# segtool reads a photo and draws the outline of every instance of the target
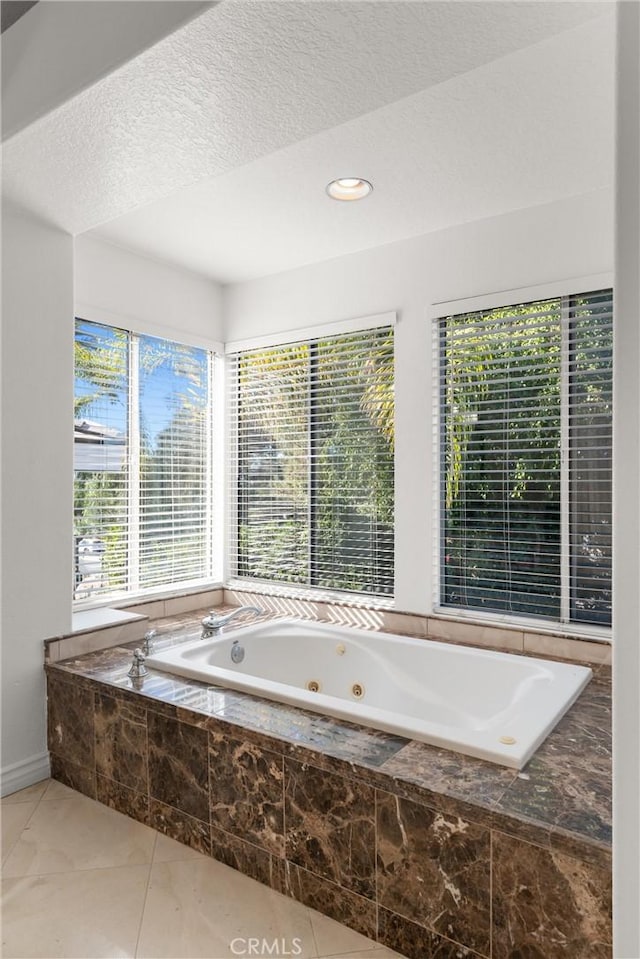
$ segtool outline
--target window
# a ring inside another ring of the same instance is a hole
[[[212,580],[212,493],[211,489],[212,435],[212,355],[206,351],[166,340],[132,333],[80,319],[76,321],[75,345],[74,485],[75,580],[74,595],[76,600],[135,593],[200,581]]]
[[[235,576],[291,584],[384,595],[393,593],[393,449],[394,427],[393,380],[393,329],[383,328],[237,353],[232,360],[231,427],[237,471],[233,478],[236,495],[231,539],[234,544],[231,567]]]
[[[612,290],[590,293],[439,319],[439,416],[440,494],[439,605],[557,621],[609,626],[611,621],[611,456],[612,434]]]

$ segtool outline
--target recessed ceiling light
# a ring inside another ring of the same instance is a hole
[[[327,194],[332,198],[337,200],[346,201],[358,200],[364,198],[372,192],[373,188],[372,184],[365,179],[353,177],[341,178],[332,181],[327,185],[326,190]]]

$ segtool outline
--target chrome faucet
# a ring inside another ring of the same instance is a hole
[[[241,606],[222,616],[218,616],[213,609],[207,616],[202,619],[202,625],[203,629],[201,638],[204,639],[215,635],[219,635],[223,628],[233,619],[243,613],[251,613],[257,616],[261,615],[265,611],[257,607],[249,606]]]
[[[145,656],[140,648],[136,648],[133,653],[133,660],[127,675],[134,680],[138,680],[147,675],[147,669],[145,665]]]

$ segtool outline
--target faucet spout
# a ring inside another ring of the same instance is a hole
[[[222,616],[218,616],[213,609],[209,615],[202,618],[202,633],[201,638],[204,639],[215,635],[219,635],[225,626],[234,619],[242,614],[250,613],[256,616],[261,615],[264,611],[258,607],[250,606],[241,606]]]

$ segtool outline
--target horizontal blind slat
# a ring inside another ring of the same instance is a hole
[[[436,447],[440,449],[440,542],[436,556],[441,605],[558,618],[563,614],[561,563],[562,509],[568,510],[568,570],[571,616],[582,622],[604,623],[610,618],[611,511],[611,379],[612,293],[604,291],[441,318],[437,322],[438,356],[434,366],[437,413],[433,424]],[[562,444],[561,416],[567,424],[566,449]],[[565,505],[561,476],[566,478],[569,500]]]
[[[228,402],[228,425],[233,444],[230,475],[235,487],[235,510],[230,529],[232,572],[243,578],[388,595],[393,589],[393,329],[379,329],[236,353],[232,361]]]
[[[90,470],[76,469],[75,522],[77,547],[75,597],[118,596],[151,588],[205,580],[211,577],[210,431],[211,421],[211,357],[206,351],[159,338],[108,328],[83,319],[76,322],[76,467],[86,462]]]

